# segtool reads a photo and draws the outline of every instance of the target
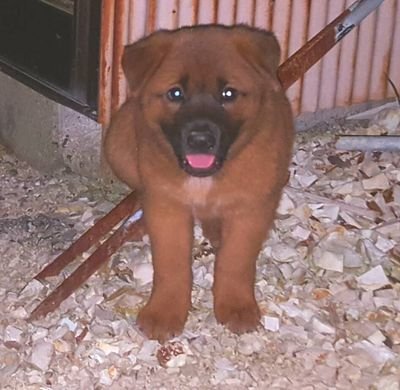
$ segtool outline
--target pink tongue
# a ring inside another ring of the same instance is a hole
[[[215,160],[215,156],[211,154],[190,154],[186,156],[187,161],[192,168],[201,169],[206,169],[212,166]]]

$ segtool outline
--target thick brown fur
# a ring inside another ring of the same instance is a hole
[[[130,86],[130,97],[114,116],[105,137],[104,152],[107,160],[118,178],[140,192],[146,229],[150,237],[154,269],[153,289],[150,299],[138,315],[138,324],[148,337],[164,341],[180,333],[183,329],[191,304],[191,258],[194,220],[200,221],[205,234],[217,248],[213,291],[215,316],[218,322],[224,324],[233,332],[240,333],[254,330],[259,324],[260,314],[254,292],[256,261],[263,242],[271,226],[286,179],[293,141],[293,129],[291,109],[276,75],[279,59],[279,46],[273,34],[248,27],[197,26],[173,31],[160,31],[127,47],[122,63]],[[172,147],[161,129],[163,123],[172,123],[182,105],[168,100],[165,95],[170,88],[180,83],[183,78],[191,100],[204,95],[215,105],[221,105],[229,121],[240,124],[237,137],[230,147],[221,169],[207,177],[192,177],[180,167]],[[234,102],[220,103],[218,80],[222,78],[241,93]]]

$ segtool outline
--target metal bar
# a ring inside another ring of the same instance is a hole
[[[121,64],[121,60],[125,46],[128,42],[129,8],[129,0],[118,0],[115,5],[114,29],[113,50],[113,58],[112,60],[113,66],[111,78],[112,85],[111,100],[111,116],[115,113],[126,99],[127,95],[127,84]]]
[[[100,60],[99,70],[100,68],[99,77],[99,94],[98,121],[104,126],[108,126],[111,116],[111,106],[110,106],[112,91],[112,77],[113,55],[114,24],[115,10],[115,0],[102,1],[101,41]]]
[[[366,17],[370,13],[381,4],[384,0],[358,0],[335,19],[281,65],[278,71],[278,75],[285,90],[288,88],[319,60],[337,43]]]
[[[340,40],[355,27],[359,25],[367,16],[382,4],[383,0],[358,0],[352,5],[347,9],[351,12],[336,26],[335,25],[336,34],[335,38],[337,43]]]
[[[400,152],[400,136],[355,136],[347,135],[345,136],[341,136],[336,143],[336,148],[341,150],[352,151],[356,150],[359,151],[383,151]]]
[[[115,226],[129,215],[133,213],[136,207],[136,193],[133,192],[125,198],[112,210],[98,221],[65,251],[52,262],[43,269],[40,273],[35,276],[35,279],[41,280],[47,277],[58,275],[61,271],[63,269],[77,257],[90,248],[96,243]]]
[[[46,315],[55,309],[80,286],[104,264],[109,260],[110,256],[118,250],[121,245],[141,229],[143,223],[141,219],[139,221],[128,218],[125,222],[110,238],[97,248],[95,252],[87,259],[67,278],[44,300],[34,309],[30,315],[29,319],[33,320]]]

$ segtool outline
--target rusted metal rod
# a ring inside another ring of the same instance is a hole
[[[34,320],[46,315],[55,309],[80,286],[104,264],[108,261],[112,254],[116,252],[127,240],[141,229],[143,221],[130,217],[121,225],[112,236],[102,244],[67,278],[46,298],[34,309],[30,315],[29,319]]]
[[[282,64],[280,66],[278,70],[278,76],[285,90],[289,87],[300,78],[331,49],[346,35],[383,2],[383,0],[359,0],[354,3],[335,19],[309,41]]]
[[[126,218],[140,208],[136,198],[136,194],[132,193],[100,220],[53,262],[37,275],[35,279],[41,279],[59,274],[62,269],[94,244],[99,242],[104,235],[111,231],[114,226],[125,218],[127,219],[124,224],[96,249],[94,253],[87,259],[31,313],[30,319],[35,319],[45,315],[57,308],[63,300],[69,296],[107,261],[112,254],[126,241],[144,233],[144,224],[141,215],[135,214],[134,218]],[[278,70],[278,75],[284,88],[288,88],[297,80],[305,74],[308,69],[318,61],[338,42],[350,31],[356,26],[371,12],[381,4],[384,0],[358,0],[281,65]]]
[[[359,135],[341,135],[336,143],[336,148],[340,150],[355,151],[353,150],[362,151],[383,151],[400,152],[400,136],[381,136],[365,135],[367,136]]]
[[[111,229],[129,215],[133,213],[137,207],[136,197],[136,193],[132,192],[107,214],[98,221],[65,251],[52,262],[43,269],[40,273],[35,276],[35,279],[41,280],[47,277],[58,275],[67,265],[73,261],[84,252],[91,248],[94,244],[98,243],[101,238],[111,231]]]

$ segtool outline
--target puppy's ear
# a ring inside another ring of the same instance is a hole
[[[262,69],[277,78],[277,71],[280,60],[280,46],[274,34],[264,30],[243,26],[237,26],[237,33],[236,43],[238,50],[247,62],[257,69]]]
[[[128,81],[131,92],[134,93],[150,78],[161,64],[169,50],[172,42],[169,31],[159,31],[134,43],[125,47],[122,59],[122,66],[126,77]]]

